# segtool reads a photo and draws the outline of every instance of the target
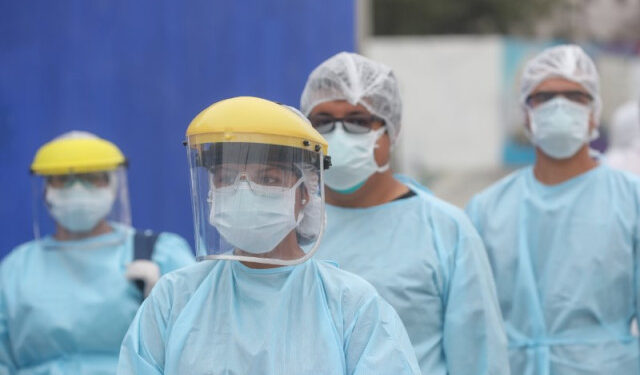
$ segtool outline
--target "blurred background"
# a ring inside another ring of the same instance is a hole
[[[394,159],[395,170],[422,181],[438,196],[462,207],[472,195],[515,168],[533,162],[533,151],[522,130],[523,116],[517,102],[518,77],[525,61],[545,47],[563,42],[578,42],[593,57],[600,71],[603,101],[602,136],[593,146],[605,151],[611,115],[620,104],[640,98],[640,0],[425,0],[194,0],[187,2],[164,0],[93,0],[60,0],[53,2],[25,0],[0,2],[0,166],[3,172],[0,212],[0,257],[32,237],[32,191],[28,168],[38,147],[61,133],[74,129],[91,131],[116,143],[130,160],[129,183],[134,227],[179,233],[194,244],[186,153],[181,143],[189,121],[201,110],[217,100],[238,95],[258,96],[296,106],[307,76],[316,65],[339,51],[356,51],[392,66],[398,76],[404,101],[403,126]]]

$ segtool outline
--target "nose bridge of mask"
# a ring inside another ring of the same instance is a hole
[[[539,131],[540,123],[539,118],[543,117],[548,118],[552,116],[556,119],[561,119],[565,121],[554,121],[552,125],[561,124],[570,124],[573,122],[565,120],[574,120],[577,116],[584,116],[588,122],[588,117],[591,111],[591,107],[574,102],[562,96],[558,96],[543,104],[536,108],[529,110],[529,116],[532,133],[533,132]]]
[[[331,159],[334,166],[340,165],[356,156],[362,157],[365,153],[372,158],[374,158],[373,151],[381,146],[377,143],[385,131],[385,127],[360,134],[355,134],[347,132],[344,128],[343,121],[336,122],[334,130],[325,136],[331,147],[333,146],[333,156],[338,156]]]
[[[47,187],[47,201],[50,203],[55,203],[62,204],[74,202],[81,202],[85,201],[91,192],[89,188],[85,186],[85,184],[76,179],[67,186],[60,188]]]

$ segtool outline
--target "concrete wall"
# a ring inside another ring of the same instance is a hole
[[[510,171],[503,164],[503,147],[512,127],[521,127],[522,117],[517,100],[511,100],[517,92],[520,70],[525,60],[550,43],[502,38],[498,36],[427,36],[423,37],[377,37],[361,39],[360,52],[391,67],[398,76],[404,104],[402,130],[395,152],[393,165],[396,171],[410,175],[425,183],[438,195],[458,205],[464,205],[471,196]],[[604,105],[603,120],[604,134],[610,116],[618,105],[640,96],[640,58],[617,54],[592,46],[589,51],[593,55],[600,71]],[[515,58],[523,61],[506,61]]]
[[[361,53],[387,64],[393,68],[399,79],[404,102],[403,125],[396,153],[396,165],[400,171],[419,177],[434,171],[458,169],[494,168],[500,166],[502,134],[500,111],[501,53],[501,37],[380,37],[371,39],[361,45]]]

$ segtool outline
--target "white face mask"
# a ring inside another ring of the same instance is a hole
[[[277,193],[270,191],[272,188],[253,185],[253,189],[263,189],[263,193],[257,193],[253,191],[248,182],[242,181],[237,188],[228,188],[218,189],[210,193],[211,209],[209,219],[210,224],[214,226],[224,238],[228,242],[238,249],[254,254],[261,254],[273,250],[290,232],[296,228],[304,216],[302,212],[296,220],[295,215],[295,202],[296,190],[304,180],[300,179],[293,187],[286,191]]]
[[[588,132],[591,109],[587,106],[575,103],[563,97],[558,97],[533,109],[529,110],[529,119],[531,127],[532,136],[532,140],[535,145],[541,148],[544,153],[553,158],[558,159],[565,159],[575,155],[580,148],[589,141],[589,136]]]
[[[63,227],[73,233],[82,233],[87,232],[95,228],[98,223],[108,215],[112,208],[115,198],[115,193],[111,187],[91,188],[85,187],[82,183],[76,182],[72,186],[64,188],[57,188],[47,187],[45,197],[50,213],[56,222]]]
[[[325,173],[325,182],[331,189],[343,194],[351,194],[360,188],[370,176],[377,172],[384,172],[389,168],[389,164],[382,166],[378,166],[374,157],[374,149],[378,147],[377,140],[385,133],[385,127],[362,134],[352,134],[345,132],[341,123],[336,123],[333,131],[323,136],[329,144],[332,165]]]

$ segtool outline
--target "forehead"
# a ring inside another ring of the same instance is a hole
[[[533,93],[544,91],[580,91],[587,92],[587,90],[580,84],[576,82],[568,80],[564,78],[558,77],[553,77],[545,80],[540,83],[532,92]]]
[[[370,115],[370,112],[363,106],[359,104],[354,105],[345,100],[336,100],[322,103],[315,106],[310,113],[310,115],[323,114],[327,114],[331,115],[335,117],[343,117],[348,115],[359,114]]]

